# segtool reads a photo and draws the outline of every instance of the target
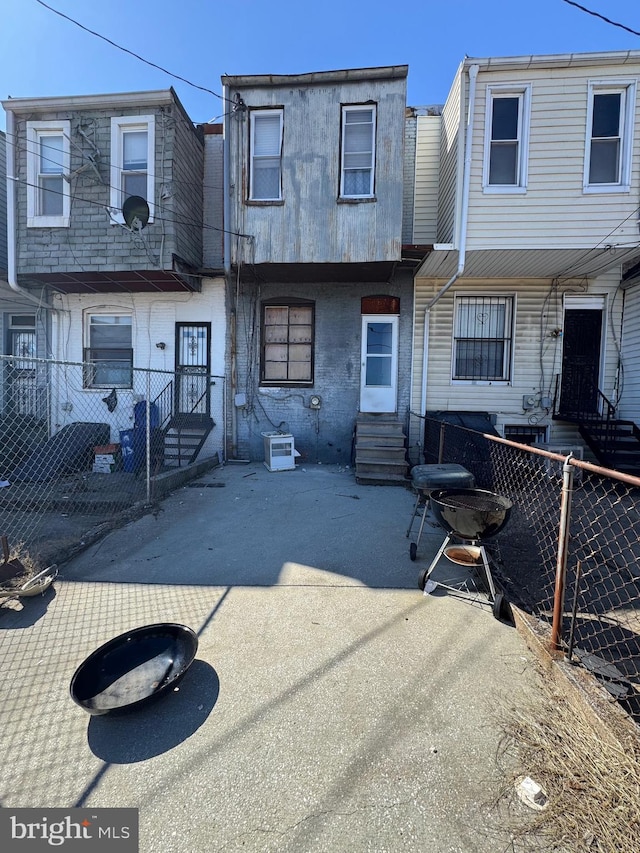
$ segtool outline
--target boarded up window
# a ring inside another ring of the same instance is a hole
[[[264,305],[263,310],[263,319],[262,338],[263,342],[262,363],[262,382],[272,384],[305,383],[310,385],[313,381],[313,340],[314,308],[312,304],[292,304],[290,305]]]

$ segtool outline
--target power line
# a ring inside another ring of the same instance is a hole
[[[619,28],[636,36],[640,36],[640,32],[618,22],[614,21],[599,13],[591,10],[581,5],[573,0],[562,0],[567,4],[577,8],[582,11],[607,23],[611,25]]]
[[[72,23],[81,29],[101,39],[116,48],[132,56],[142,62],[194,88],[210,94],[222,100],[228,100],[218,93],[206,87],[201,86],[181,76],[176,74],[157,64],[148,60],[136,53],[120,45],[101,34],[87,27],[76,20],[43,2],[43,0],[36,0],[40,5],[64,19]]]

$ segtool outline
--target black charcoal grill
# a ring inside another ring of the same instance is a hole
[[[418,585],[424,590],[434,569],[443,555],[455,563],[484,571],[489,597],[495,617],[501,619],[507,615],[508,607],[503,595],[496,591],[484,545],[484,541],[498,534],[507,524],[513,504],[508,498],[486,490],[460,488],[439,490],[431,493],[430,500],[432,510],[438,522],[447,532],[445,539],[430,566],[421,572]],[[477,595],[460,586],[452,586],[437,581],[438,586],[451,590],[462,596],[477,599]]]

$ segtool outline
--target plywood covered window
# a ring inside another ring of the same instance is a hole
[[[509,381],[511,377],[513,310],[513,296],[458,296],[456,300],[454,330],[453,379],[472,381]]]
[[[277,304],[264,304],[262,314],[262,353],[261,380],[262,384],[313,384],[313,374],[314,307],[313,303],[281,303]]]
[[[585,191],[596,191],[628,190],[630,181],[631,151],[631,143],[635,97],[635,83],[620,84],[618,85],[591,83],[589,89],[589,97],[587,121],[587,141],[585,149]]]

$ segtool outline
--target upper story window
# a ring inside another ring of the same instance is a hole
[[[260,201],[282,201],[282,177],[281,162],[283,131],[283,109],[267,109],[265,110],[252,110],[250,114],[250,176],[249,199]]]
[[[283,301],[276,304],[264,304],[262,314],[262,351],[261,384],[272,385],[313,384],[314,304]]]
[[[486,131],[483,186],[485,191],[506,192],[524,192],[527,184],[529,107],[529,86],[520,88],[506,87],[488,87],[487,93]]]
[[[513,322],[513,308],[514,298],[510,296],[457,296],[455,304],[453,362],[452,379],[484,382],[509,381],[511,377]]]
[[[375,174],[376,105],[342,106],[342,132],[340,198],[370,198],[374,197]]]
[[[70,185],[67,177],[70,173],[70,121],[37,121],[27,123],[27,226],[32,227],[68,227],[70,215]]]
[[[84,388],[132,388],[133,363],[132,334],[132,316],[128,314],[114,314],[90,313],[86,315],[84,362]]]
[[[585,167],[584,190],[589,192],[629,191],[630,179],[633,121],[635,109],[635,83],[631,82],[590,83],[587,119],[587,139],[585,149]]]
[[[112,214],[115,222],[124,222],[121,213],[124,202],[131,196],[139,196],[147,201],[150,211],[149,221],[153,221],[155,144],[155,123],[154,116],[127,116],[111,118],[111,177],[110,182],[111,206],[117,213]]]

